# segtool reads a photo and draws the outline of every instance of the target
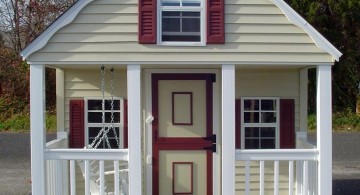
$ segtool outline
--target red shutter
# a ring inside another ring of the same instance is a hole
[[[235,139],[236,149],[241,149],[241,101],[240,99],[236,99],[235,106],[235,135]]]
[[[157,28],[156,19],[157,7],[156,0],[139,0],[139,18],[138,35],[139,43],[144,44],[155,44],[156,42],[156,36]]]
[[[123,139],[124,143],[124,148],[128,148],[128,104],[126,99],[124,99],[124,141]]]
[[[85,146],[84,142],[85,140],[84,135],[85,131],[84,126],[84,100],[70,100],[70,136],[69,134],[70,140],[70,148],[82,148]]]
[[[223,44],[225,41],[225,37],[224,10],[224,0],[207,0],[207,43],[210,44]]]
[[[280,148],[283,149],[288,149],[295,148],[295,104],[293,99],[281,99],[280,102]]]

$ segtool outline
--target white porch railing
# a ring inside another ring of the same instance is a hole
[[[122,195],[124,191],[128,192],[128,189],[122,189],[126,187],[120,177],[125,173],[127,176],[127,170],[128,160],[128,149],[97,149],[99,150],[91,149],[53,149],[49,146],[45,151],[45,158],[47,165],[47,191],[49,195],[64,195],[68,194],[75,195],[77,190],[77,183],[76,168],[78,161],[84,164],[84,174],[83,172],[84,181],[83,188],[86,195],[94,194],[94,187],[92,182],[96,182],[98,189],[96,189],[100,195],[109,194]],[[64,172],[69,172],[66,170],[70,170],[70,175],[63,175]],[[92,165],[98,166],[96,170],[93,169]],[[109,175],[114,176],[110,180],[108,175]],[[94,173],[95,171],[98,177],[94,177]],[[53,144],[59,144],[54,141]],[[61,143],[61,140],[56,141]]]
[[[244,195],[248,195],[252,194],[263,195],[268,193],[272,190],[274,195],[285,194],[292,195],[296,194],[301,195],[316,195],[317,181],[316,174],[311,174],[317,172],[318,164],[317,166],[318,150],[314,149],[286,149],[274,150],[270,150],[237,150],[236,152],[237,170],[237,180],[241,181],[237,183],[243,182],[238,177],[244,176],[243,185],[239,185],[242,191],[244,191]],[[296,167],[302,167],[301,169],[295,168]],[[300,187],[301,185],[301,189],[295,189]],[[299,174],[303,177],[298,177]]]

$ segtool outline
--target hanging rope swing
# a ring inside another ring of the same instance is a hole
[[[111,120],[110,125],[106,126],[105,109],[105,100],[106,102],[105,93],[105,82],[106,70],[104,65],[102,65],[100,69],[101,71],[101,77],[100,81],[101,85],[102,105],[102,125],[101,129],[93,141],[89,146],[89,148],[96,149],[97,149],[104,140],[108,149],[111,149],[111,145],[108,136],[108,132],[112,131],[116,141],[117,147],[118,148],[120,148],[120,144],[119,140],[114,124],[114,94],[113,96],[114,90],[113,82],[114,78],[114,70],[113,66],[111,69],[110,90],[111,100],[110,98],[111,112]]]

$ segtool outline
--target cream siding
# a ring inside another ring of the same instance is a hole
[[[85,97],[92,97],[101,98],[100,73],[100,68],[97,70],[88,70],[68,69],[64,70],[65,74],[65,130],[69,133],[69,103],[71,99],[82,99]],[[127,97],[127,79],[125,70],[115,69],[114,74],[114,97]],[[111,76],[110,71],[110,67],[107,67],[107,72],[105,80],[106,89],[105,92],[105,96],[110,97],[110,80]]]
[[[138,8],[136,0],[122,1],[111,0],[101,1],[97,0],[85,7],[72,23],[58,31],[44,48],[30,56],[30,61],[46,62],[50,63],[55,61],[72,62],[102,61],[107,62],[143,62],[147,63],[162,62],[236,62],[241,63],[250,62],[259,63],[263,62],[270,63],[280,62],[285,63],[311,63],[332,62],[332,57],[317,47],[309,36],[300,28],[290,23],[280,9],[267,0],[234,0],[226,1],[225,10],[225,21],[226,43],[196,47],[159,46],[155,44],[142,45],[137,43],[138,19]]]
[[[236,98],[247,97],[278,97],[281,99],[295,99],[295,127],[296,131],[299,131],[300,122],[299,118],[300,102],[300,96],[299,91],[300,81],[299,70],[293,69],[275,69],[271,70],[251,69],[238,69],[236,72]]]

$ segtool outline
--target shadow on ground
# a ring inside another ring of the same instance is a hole
[[[356,195],[360,194],[360,179],[335,179],[337,180],[333,180],[333,195]]]

